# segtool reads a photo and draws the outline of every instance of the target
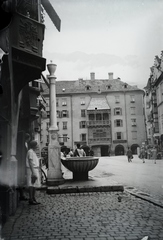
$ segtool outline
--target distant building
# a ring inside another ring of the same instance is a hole
[[[96,156],[121,155],[125,155],[128,146],[132,148],[133,153],[137,153],[137,148],[144,141],[146,137],[143,99],[144,91],[134,86],[129,85],[123,82],[119,79],[113,79],[113,73],[108,73],[108,79],[95,79],[95,73],[90,73],[90,80],[79,79],[75,81],[56,81],[57,109],[57,119],[59,138],[60,144],[74,149],[76,144],[91,146]],[[45,84],[43,84],[44,91],[43,95],[46,100],[47,104],[46,110],[47,114],[42,118],[41,129],[41,144],[43,148],[48,144],[49,112],[49,90]]]

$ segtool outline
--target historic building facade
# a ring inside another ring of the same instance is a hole
[[[147,137],[148,143],[153,145],[154,144],[158,144],[156,145],[160,146],[160,150],[161,150],[163,142],[163,50],[160,57],[156,56],[155,55],[154,64],[150,69],[150,76],[148,80],[147,84],[145,88],[146,94],[145,98],[146,106],[146,117]]]
[[[108,73],[108,79],[95,79],[95,73],[90,73],[90,80],[79,79],[76,81],[56,81],[57,109],[57,119],[59,138],[60,143],[74,149],[77,143],[88,146],[92,148],[96,156],[107,156],[110,154],[117,155],[121,155],[125,154],[128,147],[132,148],[133,153],[137,153],[137,148],[146,138],[143,97],[144,91],[135,86],[131,86],[123,82],[119,79],[113,79],[113,73]],[[49,112],[49,89],[43,84],[44,91],[43,95],[46,100],[47,104],[46,110],[47,114],[42,118],[41,129],[41,146],[44,147],[48,144],[48,134],[49,120],[48,116]]]

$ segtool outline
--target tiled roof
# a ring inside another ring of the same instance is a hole
[[[98,97],[96,98],[92,98],[87,109],[88,110],[95,110],[95,109],[99,110],[106,109],[104,110],[109,109],[110,109],[110,107],[105,97],[101,98],[103,97]]]
[[[58,94],[77,93],[81,93],[98,92],[103,92],[122,91],[126,90],[124,91],[141,90],[136,86],[132,86],[124,82],[123,82],[119,79],[115,79],[111,80],[107,79],[97,80],[89,80],[77,79],[79,80],[69,81],[56,81],[56,93]],[[49,90],[47,86],[48,85],[42,84],[45,85],[43,88],[45,91],[45,93],[49,93]],[[126,84],[126,88],[125,86]]]

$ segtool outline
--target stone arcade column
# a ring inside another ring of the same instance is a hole
[[[60,147],[58,139],[58,134],[56,106],[56,78],[54,74],[56,70],[56,65],[52,63],[52,60],[51,63],[46,65],[50,74],[48,77],[50,86],[50,99],[49,97],[50,105],[50,117],[49,136],[48,155],[48,164],[47,181],[47,185],[50,186],[56,186],[64,183],[64,179],[63,179],[61,170],[60,151]]]

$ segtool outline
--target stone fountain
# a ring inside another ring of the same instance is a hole
[[[97,157],[85,156],[87,157],[70,157],[65,159],[67,160],[63,160],[61,159],[62,164],[69,170],[73,173],[73,180],[75,181],[88,180],[88,172],[95,168],[97,165],[99,161],[99,158]]]

